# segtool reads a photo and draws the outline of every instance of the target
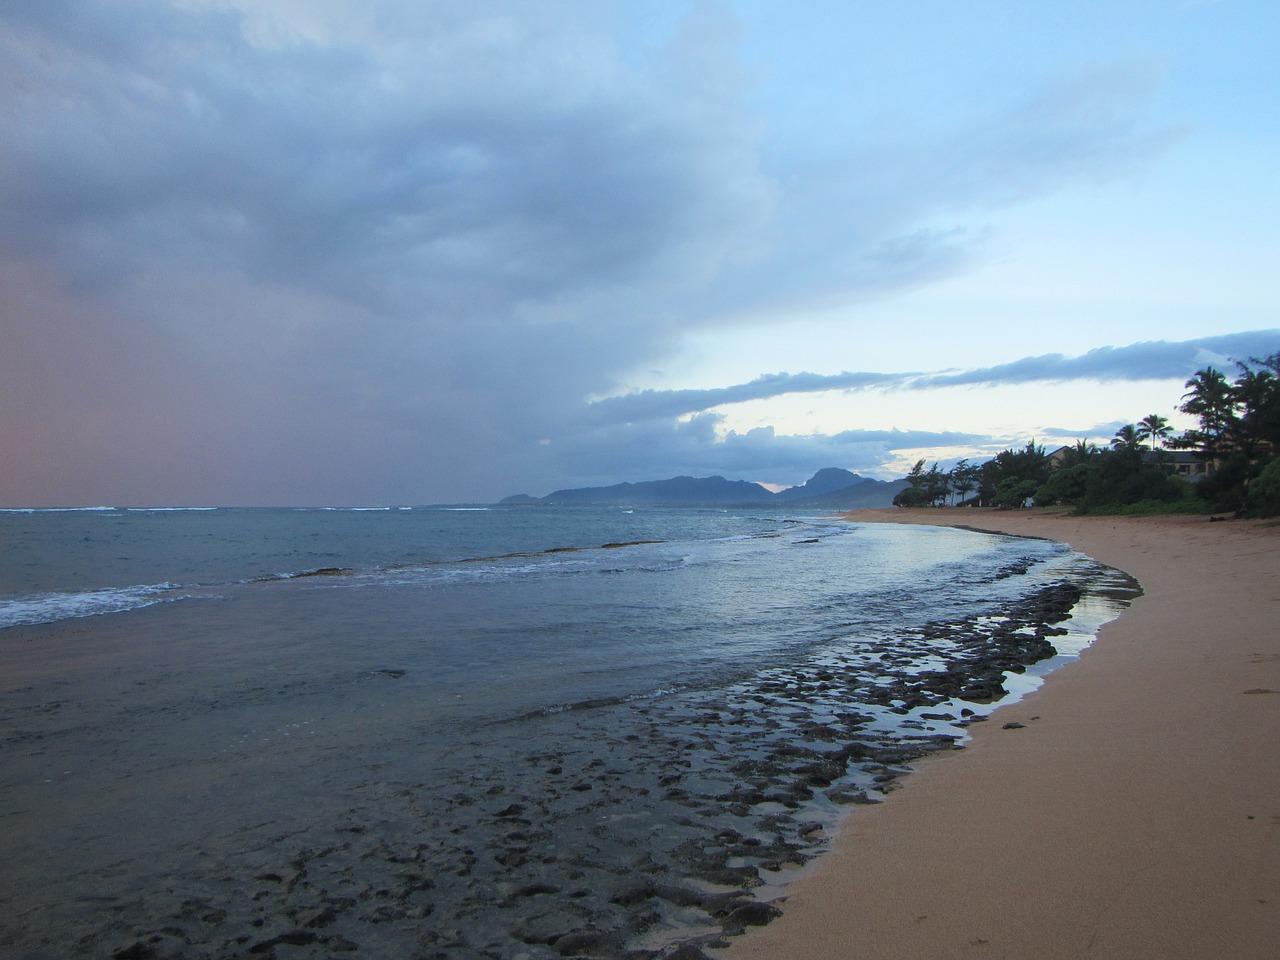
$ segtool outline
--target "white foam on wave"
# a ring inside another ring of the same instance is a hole
[[[61,592],[31,595],[0,601],[0,628],[56,622],[62,620],[127,611],[182,598],[173,592],[179,588],[174,583],[158,584],[99,589],[80,592]]]
[[[126,508],[128,512],[144,512],[153,513],[176,512],[199,512],[216,511],[218,507],[134,507],[132,508]]]
[[[46,513],[89,512],[115,512],[118,508],[111,506],[92,506],[90,507],[65,507],[43,508],[6,508],[0,509],[1,513],[18,513],[23,514]]]
[[[569,557],[535,556],[483,559],[437,563],[420,566],[401,566],[363,571],[343,571],[346,576],[318,576],[309,585],[315,589],[359,589],[383,587],[427,587],[438,584],[494,582],[531,577],[550,577],[588,572],[598,569],[598,559],[582,556],[575,550]],[[298,579],[304,574],[283,575],[278,579]]]

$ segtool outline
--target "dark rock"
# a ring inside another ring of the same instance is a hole
[[[1002,698],[1007,692],[1001,683],[997,680],[982,680],[971,684],[963,689],[959,695],[961,699],[971,702],[980,703],[988,703]]]
[[[338,914],[332,905],[322,908],[303,912],[295,917],[296,925],[303,928],[321,928],[329,925],[336,921]]]
[[[662,921],[662,913],[655,907],[647,907],[637,910],[631,911],[627,916],[624,923],[623,930],[632,934],[642,933]]]
[[[588,929],[568,933],[556,939],[551,945],[554,950],[562,956],[569,957],[595,952],[595,948],[600,944],[604,937],[599,931]]]
[[[702,906],[704,902],[704,895],[690,888],[674,883],[663,883],[655,886],[654,895],[675,905],[685,907]]]
[[[293,930],[257,943],[249,948],[249,952],[255,954],[272,952],[276,946],[283,944],[299,946],[313,944],[320,940],[317,934],[306,930]]]
[[[616,892],[609,898],[611,903],[624,906],[631,906],[642,902],[654,896],[656,892],[654,886],[650,884],[642,884],[622,889]]]
[[[680,945],[670,952],[666,954],[664,960],[710,960],[707,954],[694,944],[688,943]]]
[[[515,893],[515,897],[529,897],[543,895],[554,894],[560,892],[560,888],[551,884],[541,883],[532,883],[521,887]]]
[[[758,901],[752,901],[737,908],[722,920],[722,926],[725,932],[730,935],[740,935],[749,926],[762,926],[767,924],[777,917],[781,915],[781,911],[771,904]]]
[[[854,804],[860,804],[867,805],[882,802],[876,799],[868,797],[865,790],[850,786],[841,786],[828,791],[824,794],[828,799],[835,803],[843,805]]]
[[[741,888],[750,888],[761,884],[757,867],[748,865],[739,867],[721,867],[709,870],[702,874],[703,878],[715,884]]]
[[[522,919],[511,929],[511,936],[515,939],[528,944],[539,944],[550,945],[575,931],[581,921],[559,912]]]
[[[182,930],[176,927],[167,927],[159,931],[125,944],[110,955],[115,960],[171,960],[184,960],[189,955],[191,940],[184,936]]]
[[[214,907],[200,900],[187,900],[183,902],[181,911],[177,915],[180,919],[196,919],[205,924],[216,925],[223,923],[227,918],[227,912],[220,908]]]
[[[845,761],[827,760],[805,766],[796,771],[806,783],[822,787],[828,786],[835,781],[844,776],[846,769]]]
[[[157,956],[153,946],[141,940],[137,940],[117,950],[112,954],[113,960],[148,960]]]

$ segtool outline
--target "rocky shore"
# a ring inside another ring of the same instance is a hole
[[[463,780],[402,779],[406,765],[386,756],[378,774],[361,781],[346,809],[281,829],[271,823],[216,836],[167,864],[120,863],[117,879],[80,877],[65,901],[28,911],[9,924],[4,938],[11,956],[108,955],[120,960],[330,957],[342,954],[450,959],[571,957],[692,960],[778,915],[770,901],[828,845],[846,804],[876,803],[923,754],[953,749],[1005,693],[1007,678],[1055,655],[1054,640],[1073,628],[1091,634],[1097,625],[1071,620],[1083,588],[1076,582],[1049,583],[1022,601],[959,620],[897,632],[730,686],[622,702],[585,704],[535,717],[529,743],[556,745],[514,755],[498,731],[475,730]],[[395,670],[369,681],[395,684]]]
[[[960,525],[1057,540],[1138,577],[1145,592],[1131,610],[1103,627],[1098,641],[1024,700],[1001,707],[999,721],[978,726],[962,755],[925,764],[886,802],[849,817],[828,856],[789,889],[782,918],[732,941],[726,960],[843,960],[852,954],[871,960],[906,957],[1065,960],[1198,960],[1213,956],[1266,960],[1276,955],[1280,880],[1280,772],[1273,760],[1280,729],[1280,655],[1275,627],[1280,573],[1280,526],[1268,521],[1209,522],[1206,517],[1073,517],[1054,510],[1001,511],[964,509],[866,511],[848,516],[852,521]]]

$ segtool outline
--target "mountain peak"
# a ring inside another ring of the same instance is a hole
[[[520,495],[503,500],[505,504],[620,505],[800,505],[834,509],[891,505],[894,494],[905,485],[905,481],[884,482],[870,479],[840,468],[826,468],[819,471],[805,483],[774,494],[759,484],[741,480],[729,480],[720,475],[701,478],[681,476],[665,480],[620,483],[610,486],[558,490],[542,498]]]

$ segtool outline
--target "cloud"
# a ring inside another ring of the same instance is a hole
[[[815,307],[858,302],[909,291],[966,272],[990,256],[986,248],[990,236],[976,216],[1080,183],[1096,184],[1134,176],[1182,139],[1183,131],[1149,119],[1150,104],[1161,84],[1161,74],[1145,62],[1092,63],[1043,76],[1011,90],[1005,99],[983,99],[963,111],[941,112],[934,108],[915,125],[888,124],[873,137],[866,129],[848,129],[846,146],[801,159],[780,187],[778,208],[769,225],[771,270],[752,270],[735,278],[736,299],[723,308],[729,317],[779,305]],[[844,130],[841,117],[822,117],[822,121]]]
[[[1041,431],[1044,436],[1061,440],[1104,439],[1112,437],[1121,427],[1125,425],[1123,421],[1116,420],[1097,424],[1081,429],[1050,427],[1045,428]]]
[[[1099,382],[1186,379],[1207,365],[1230,368],[1235,361],[1280,351],[1280,330],[1261,330],[1179,342],[1151,341],[1120,347],[1100,347],[1074,358],[1057,353],[1025,358],[1005,364],[966,371],[935,373],[903,373],[847,372],[831,375],[781,373],[764,375],[744,384],[704,390],[643,391],[598,400],[590,406],[599,419],[616,422],[688,415],[736,403],[802,393],[848,390],[908,388],[922,390],[978,385],[991,386],[1028,383],[1091,380]]]
[[[707,113],[582,48],[590,43],[569,30],[545,30],[514,6],[495,22],[465,20],[433,24],[410,50],[301,43],[262,48],[244,36],[239,14],[142,2],[123,12],[116,4],[75,3],[65,23],[56,3],[32,9],[8,45],[19,90],[4,148],[15,172],[4,198],[7,241],[32,243],[81,281],[119,287],[139,270],[202,259],[258,282],[301,285],[378,308],[465,321],[629,282],[671,262],[676,244],[688,271],[750,217],[753,190],[767,204],[767,183],[750,171],[750,149],[725,115]],[[724,187],[721,175],[736,166],[742,175]]]
[[[626,421],[681,416],[731,404],[792,394],[879,387],[900,386],[908,375],[861,372],[846,372],[832,375],[778,373],[763,375],[747,383],[723,388],[674,390],[664,391],[649,390],[598,400],[591,404],[592,413],[600,419],[611,421]]]
[[[1178,342],[1150,341],[1120,347],[1108,346],[1096,348],[1076,357],[1052,354],[1026,358],[1006,364],[955,373],[944,373],[912,378],[904,384],[919,389],[978,384],[989,385],[1052,381],[1093,380],[1097,381],[1187,379],[1198,370],[1210,365],[1225,369],[1233,368],[1235,360],[1247,360],[1250,356],[1270,354],[1280,349],[1280,330],[1260,330]]]
[[[985,228],[964,223],[965,213],[1128,170],[1168,141],[1144,119],[1154,81],[1049,80],[947,128],[859,141],[825,162],[763,160],[769,129],[740,58],[742,25],[722,7],[696,4],[661,22],[643,4],[393,2],[10,0],[0,14],[0,317],[0,399],[6,411],[0,501],[266,503],[411,501],[486,498],[508,493],[514,476],[547,488],[588,476],[624,477],[641,469],[644,446],[676,473],[736,466],[869,464],[904,438],[719,435],[712,420],[671,423],[671,418],[789,392],[894,386],[904,374],[774,375],[729,388],[644,394],[601,401],[638,365],[668,360],[685,330],[776,317],[807,302],[857,302],[955,274],[982,259]]]
[[[884,464],[902,451],[989,443],[989,438],[968,433],[907,430],[849,430],[834,434],[792,435],[778,434],[771,426],[740,432],[721,429],[723,417],[714,413],[703,413],[686,420],[660,419],[598,427],[553,444],[545,453],[560,464],[559,476],[573,476],[575,485],[614,483],[620,476],[631,480],[658,479],[680,474],[732,476],[786,484],[800,484],[819,469],[836,465],[869,475],[882,475]]]
[[[755,171],[751,136],[730,103],[688,95],[698,38],[679,53],[686,70],[671,82],[627,68],[609,42],[582,32],[564,9],[533,11],[521,4],[484,4],[471,16],[413,17],[413,5],[381,4],[376,45],[288,38],[266,44],[237,11],[144,2],[125,7],[104,3],[17,4],[0,16],[8,122],[0,127],[0,258],[25,279],[30,302],[71,297],[82,307],[58,313],[62,338],[80,343],[88,326],[116,324],[121,355],[161,354],[139,369],[127,364],[92,394],[65,376],[29,388],[58,394],[44,423],[50,448],[77,408],[115,409],[119,451],[101,450],[98,480],[123,488],[156,485],[181,437],[163,451],[130,434],[134,405],[147,393],[202,435],[188,442],[199,459],[216,433],[225,461],[256,461],[261,493],[240,482],[197,484],[186,496],[360,497],[378,485],[337,464],[326,480],[261,448],[255,437],[270,422],[299,464],[351,447],[401,497],[436,485],[446,496],[485,486],[497,460],[519,470],[518,450],[579,398],[609,387],[618,368],[666,349],[671,323],[652,322],[682,287],[702,281],[771,204],[768,181]],[[158,370],[188,370],[205,395],[184,397]],[[384,43],[405,10],[411,37]],[[6,310],[7,324],[38,323],[34,316]]]

